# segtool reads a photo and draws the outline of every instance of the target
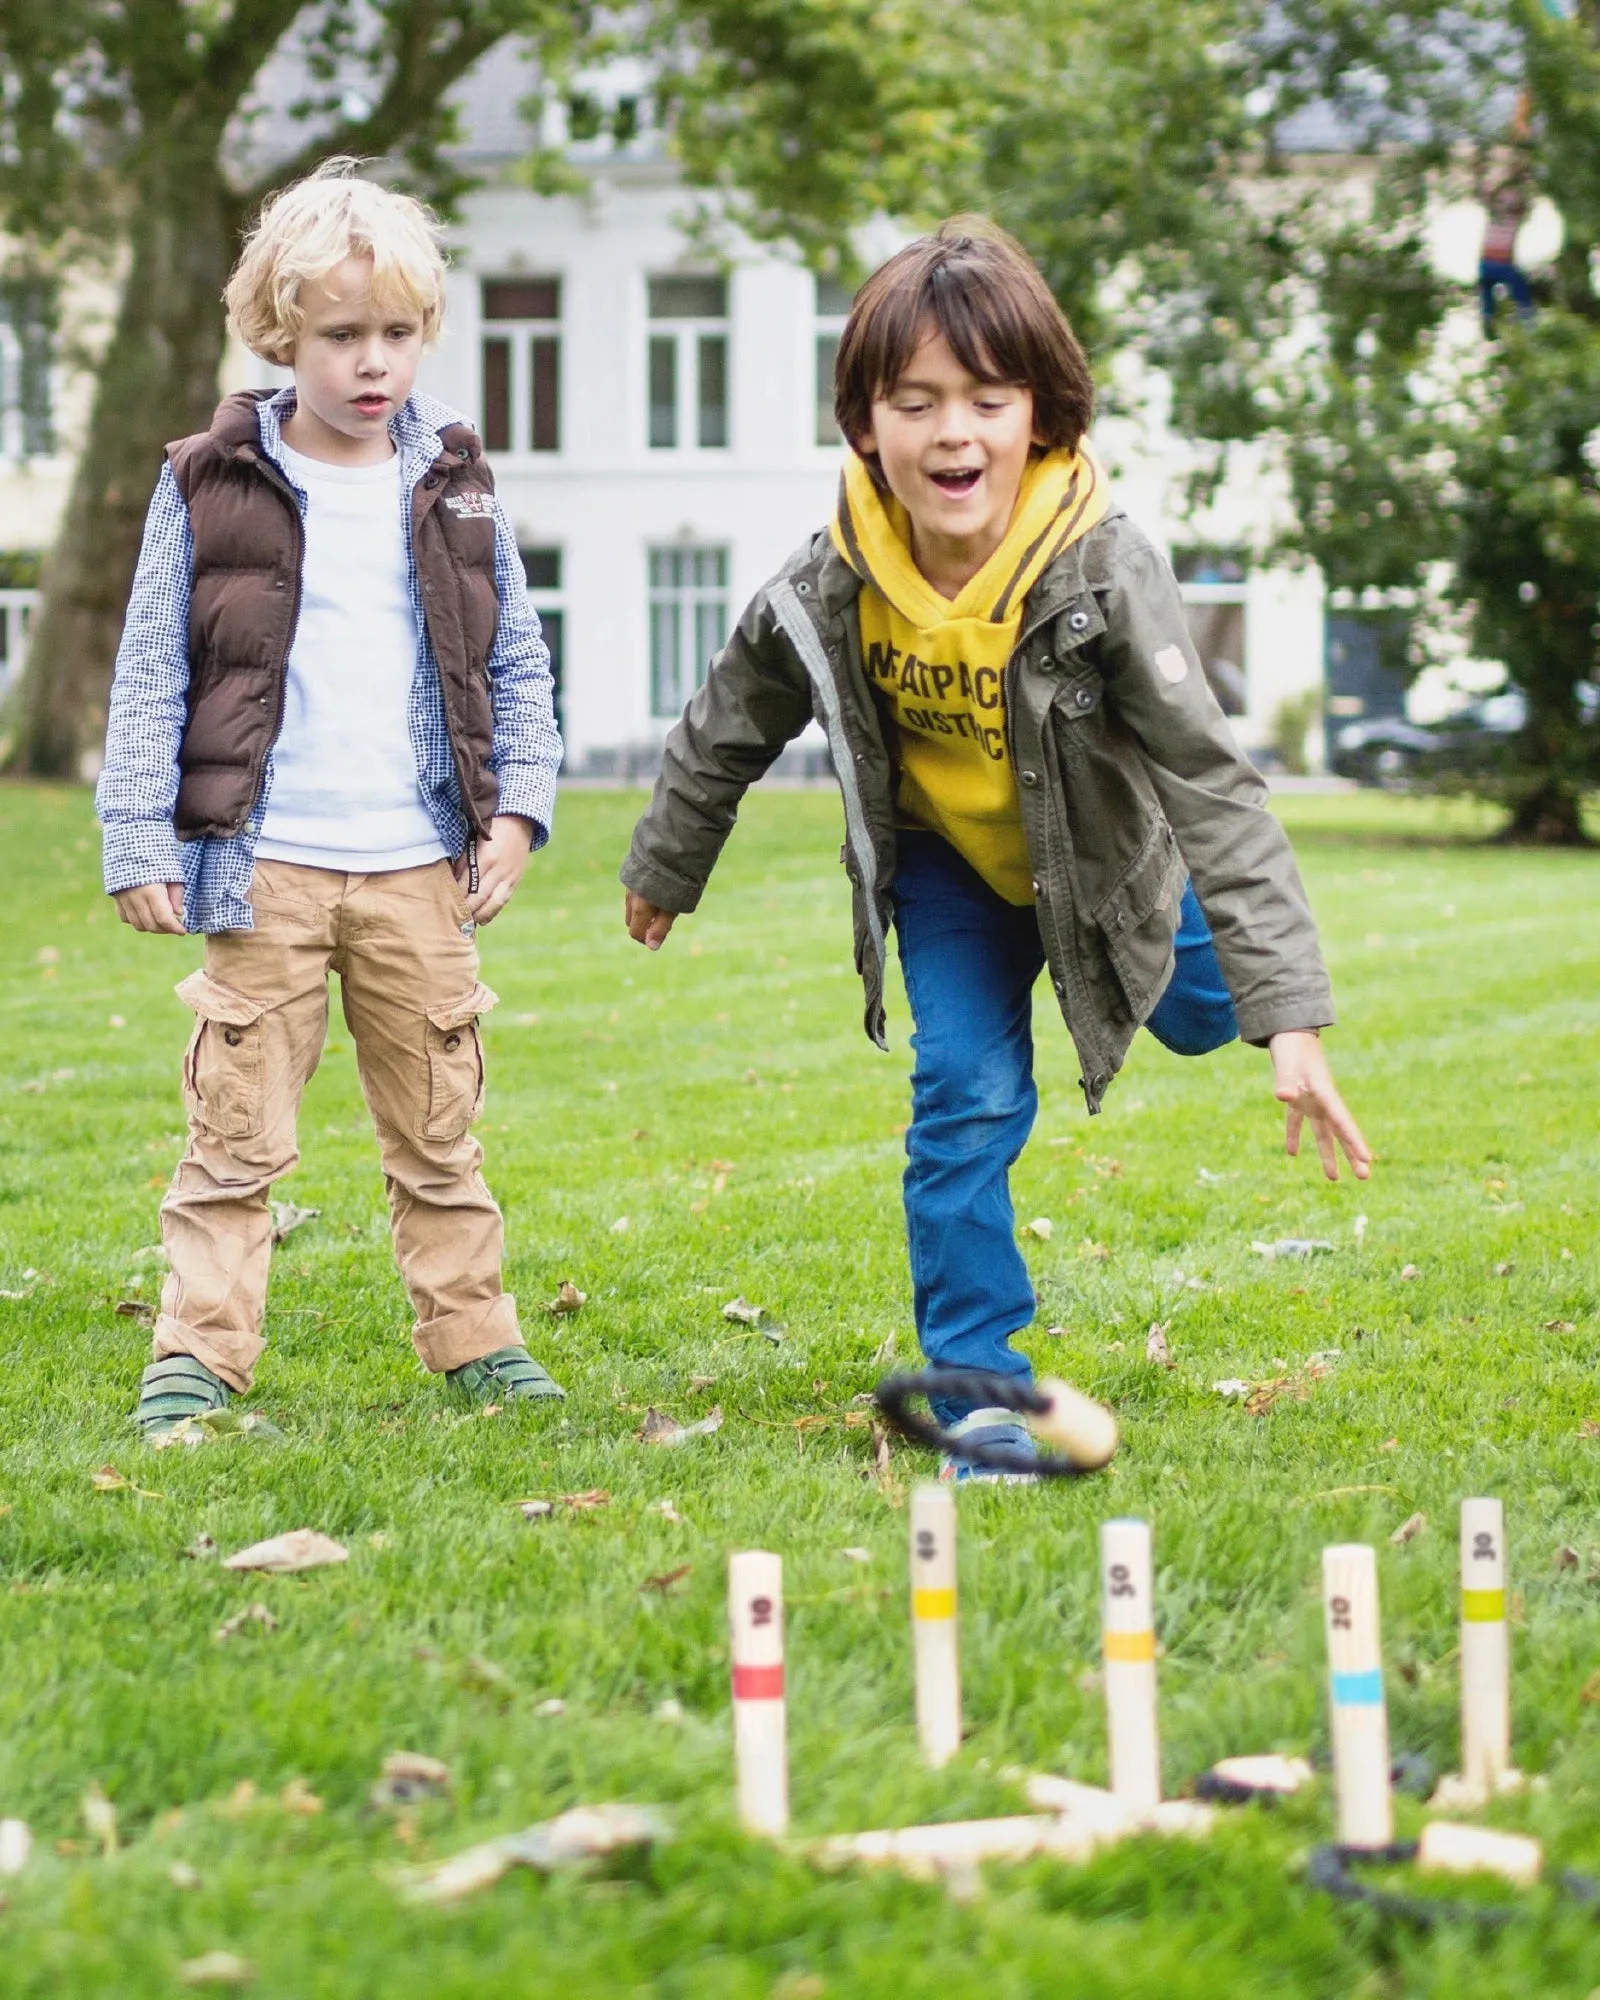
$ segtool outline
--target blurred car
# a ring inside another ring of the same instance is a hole
[[[1402,716],[1377,717],[1350,722],[1331,732],[1329,763],[1335,773],[1363,784],[1399,788],[1428,773],[1481,771],[1494,762],[1498,751],[1524,728],[1527,718],[1527,702],[1521,690],[1513,688],[1476,700],[1440,722],[1417,726]]]

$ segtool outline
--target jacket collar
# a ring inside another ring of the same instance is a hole
[[[390,427],[408,485],[414,486],[431,468],[445,474],[482,457],[481,443],[469,422],[447,405],[431,397],[414,392],[397,411]],[[295,390],[289,385],[277,390],[246,390],[229,395],[218,407],[211,426],[211,438],[226,458],[265,456],[288,478],[282,459],[282,427],[296,408]]]

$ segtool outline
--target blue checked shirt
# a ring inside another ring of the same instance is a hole
[[[106,757],[95,798],[104,833],[103,864],[107,893],[147,884],[182,881],[187,930],[210,932],[254,927],[249,901],[255,847],[273,780],[270,756],[247,827],[233,837],[178,841],[173,819],[179,784],[178,754],[186,722],[193,543],[188,510],[169,465],[164,463],[148,514],[110,695]],[[536,849],[549,838],[562,745],[553,715],[553,683],[537,617],[527,602],[524,572],[512,531],[495,503],[498,629],[487,663],[494,723],[490,763],[499,783],[499,812],[530,819]],[[446,854],[460,855],[469,835],[454,773],[437,664],[428,637],[410,532],[410,496],[440,453],[440,431],[463,418],[432,398],[413,394],[391,424],[404,488],[409,585],[420,644],[408,720],[423,797]],[[308,501],[280,457],[280,427],[294,409],[294,391],[287,388],[259,405],[259,442],[296,493],[304,522]]]

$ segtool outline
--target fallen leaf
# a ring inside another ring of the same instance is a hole
[[[1253,1241],[1250,1247],[1252,1252],[1268,1260],[1288,1259],[1305,1260],[1315,1255],[1332,1253],[1335,1246],[1330,1242],[1318,1239],[1287,1238],[1269,1242]]]
[[[1579,1699],[1581,1705],[1600,1705],[1600,1669],[1596,1669],[1586,1680],[1580,1692]]]
[[[875,1349],[872,1359],[873,1366],[886,1366],[896,1358],[897,1332],[892,1330]]]
[[[1514,1272],[1515,1266],[1513,1261],[1507,1260],[1495,1264],[1493,1268],[1493,1275],[1500,1277],[1505,1277],[1510,1275]]]
[[[1152,1323],[1147,1338],[1145,1354],[1147,1361],[1170,1370],[1175,1369],[1177,1365],[1171,1354],[1167,1336],[1170,1321],[1166,1323]]]
[[[626,1848],[670,1839],[670,1824],[656,1807],[613,1805],[580,1807],[518,1833],[477,1845],[412,1876],[403,1889],[408,1901],[447,1904],[499,1880],[513,1866],[520,1865],[546,1872]]]
[[[664,1499],[652,1505],[651,1510],[659,1514],[666,1520],[675,1525],[684,1525],[684,1517],[679,1513],[670,1499]]]
[[[723,1305],[721,1315],[725,1320],[751,1326],[760,1325],[764,1310],[761,1306],[750,1303],[741,1295]]]
[[[223,1816],[232,1819],[242,1818],[253,1808],[257,1800],[258,1788],[252,1780],[244,1779],[236,1783],[226,1799],[216,1808]]]
[[[1061,1325],[1051,1325],[1046,1328],[1046,1336],[1052,1338],[1063,1338],[1068,1336],[1070,1329]]]
[[[1399,1441],[1398,1437],[1392,1437],[1382,1442],[1379,1448],[1384,1451],[1392,1451],[1398,1449],[1399,1445]]]
[[[1543,1323],[1543,1330],[1561,1333],[1569,1333],[1576,1330],[1575,1323],[1560,1319],[1553,1319]]]
[[[857,1563],[870,1563],[872,1559],[871,1551],[865,1548],[852,1546],[843,1549],[839,1552],[843,1557]]]
[[[218,1545],[213,1537],[205,1533],[200,1533],[192,1542],[179,1552],[180,1557],[198,1561],[209,1560],[218,1554]]]
[[[256,1976],[256,1968],[251,1962],[232,1952],[216,1950],[182,1964],[179,1971],[180,1980],[187,1986],[228,1985],[240,1986],[252,1983]]]
[[[114,1315],[134,1318],[145,1324],[152,1324],[157,1315],[157,1308],[151,1303],[134,1299],[123,1299],[114,1306]]]
[[[108,1856],[117,1852],[119,1847],[116,1807],[106,1798],[97,1781],[90,1784],[81,1802],[81,1811],[85,1826],[91,1838],[98,1842],[102,1856]]]
[[[610,1226],[610,1232],[616,1234],[627,1233],[631,1226],[631,1219],[627,1216],[620,1216]]]
[[[197,1869],[185,1861],[178,1860],[169,1865],[167,1872],[167,1878],[170,1884],[181,1891],[191,1891],[201,1887],[201,1877]]]
[[[681,1425],[669,1416],[653,1407],[648,1409],[638,1436],[641,1442],[657,1446],[676,1447],[696,1437],[712,1435],[721,1428],[724,1420],[719,1404],[704,1418],[692,1424]]]
[[[572,1280],[562,1280],[555,1297],[544,1304],[544,1311],[553,1316],[568,1316],[577,1314],[586,1303],[587,1297]]]
[[[872,1475],[880,1479],[887,1479],[891,1473],[891,1449],[889,1432],[885,1426],[875,1421],[872,1425],[873,1454],[872,1465]]]
[[[654,1712],[656,1719],[669,1724],[681,1724],[684,1719],[684,1710],[681,1702],[673,1697],[667,1697],[660,1702]]]
[[[1077,1254],[1082,1258],[1103,1263],[1109,1261],[1111,1254],[1110,1246],[1086,1238],[1079,1244]]]
[[[284,1434],[279,1427],[256,1412],[241,1413],[231,1408],[196,1413],[146,1435],[146,1443],[154,1450],[182,1447],[197,1447],[208,1443],[257,1439],[261,1441],[281,1441]]]
[[[302,1208],[288,1202],[271,1202],[270,1207],[272,1226],[272,1243],[281,1244],[295,1231],[319,1217],[321,1210],[313,1207]]]
[[[20,1873],[26,1865],[32,1848],[31,1830],[26,1822],[16,1818],[0,1819],[0,1876],[12,1876]]]
[[[1019,1234],[1043,1242],[1047,1242],[1052,1239],[1054,1226],[1052,1220],[1047,1217],[1037,1217],[1020,1227]]]
[[[322,1799],[310,1791],[305,1781],[299,1777],[294,1777],[287,1782],[278,1795],[278,1803],[286,1811],[299,1816],[311,1817],[320,1814],[324,1808]]]
[[[448,1767],[442,1760],[411,1752],[395,1752],[386,1756],[381,1767],[381,1774],[369,1793],[369,1801],[375,1809],[385,1810],[414,1804],[422,1800],[447,1796],[451,1788],[451,1775]]]
[[[715,1387],[717,1378],[712,1375],[694,1375],[691,1379],[690,1387],[692,1393],[704,1393]]]
[[[1247,1414],[1254,1416],[1264,1416],[1269,1413],[1282,1394],[1292,1386],[1293,1378],[1289,1376],[1280,1376],[1256,1383],[1250,1387],[1244,1401],[1244,1407]]]
[[[349,1550],[319,1531],[303,1528],[252,1545],[224,1560],[223,1568],[236,1571],[261,1571],[274,1574],[291,1574],[317,1567],[346,1562]]]
[[[563,1715],[566,1710],[566,1702],[558,1697],[544,1700],[536,1705],[533,1712],[536,1717],[551,1719]]]
[[[1600,1438],[1600,1421],[1591,1418],[1583,1420],[1578,1428],[1578,1435],[1586,1439],[1593,1439]]]
[[[213,1636],[216,1643],[224,1643],[250,1624],[258,1624],[267,1632],[277,1631],[279,1622],[271,1611],[264,1603],[254,1602],[225,1620],[216,1630]]]
[[[467,1656],[457,1669],[457,1676],[463,1686],[472,1691],[488,1695],[504,1707],[515,1697],[518,1691],[515,1683],[507,1672],[482,1654],[476,1653]]]
[[[1417,1279],[1420,1275],[1419,1267],[1408,1263],[1402,1267],[1399,1273],[1399,1278],[1403,1281],[1411,1281]]]
[[[1239,1378],[1227,1378],[1213,1383],[1213,1392],[1226,1399],[1241,1399],[1249,1395],[1251,1384]]]
[[[120,1473],[115,1467],[107,1465],[90,1474],[90,1482],[94,1491],[103,1492],[129,1491],[141,1497],[156,1499],[163,1498],[161,1494],[140,1487]]]
[[[1570,1546],[1565,1545],[1558,1548],[1553,1558],[1555,1567],[1562,1570],[1576,1570],[1580,1564],[1580,1558],[1578,1552]]]
[[[1388,1539],[1392,1546],[1401,1546],[1415,1539],[1426,1527],[1427,1523],[1425,1514],[1419,1511],[1412,1514],[1391,1533]]]
[[[666,1594],[692,1573],[692,1564],[684,1564],[667,1572],[646,1578],[640,1586],[641,1590],[654,1590]]]
[[[533,1499],[517,1503],[524,1518],[531,1521],[552,1516],[554,1511],[554,1502],[546,1499]]]

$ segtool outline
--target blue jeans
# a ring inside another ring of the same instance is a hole
[[[1009,1337],[1032,1321],[1036,1302],[1017,1238],[1007,1175],[1029,1137],[1037,1109],[1031,1021],[1032,989],[1046,961],[1034,909],[1007,904],[941,837],[902,831],[893,893],[895,930],[913,1022],[912,1120],[907,1133],[904,1199],[918,1337],[930,1364],[1026,1377],[1030,1364],[1009,1347]],[[1146,1025],[1168,1047],[1186,1056],[1204,1053],[1236,1038],[1238,1025],[1193,888],[1186,887],[1176,943],[1177,970]],[[970,1405],[934,1403],[934,1416],[947,1425],[967,1414]]]
[[[1534,303],[1529,279],[1521,268],[1509,262],[1485,260],[1480,262],[1479,282],[1481,313],[1486,337],[1495,338],[1495,319],[1499,292],[1503,290],[1516,307],[1520,318],[1525,322],[1534,316]]]

